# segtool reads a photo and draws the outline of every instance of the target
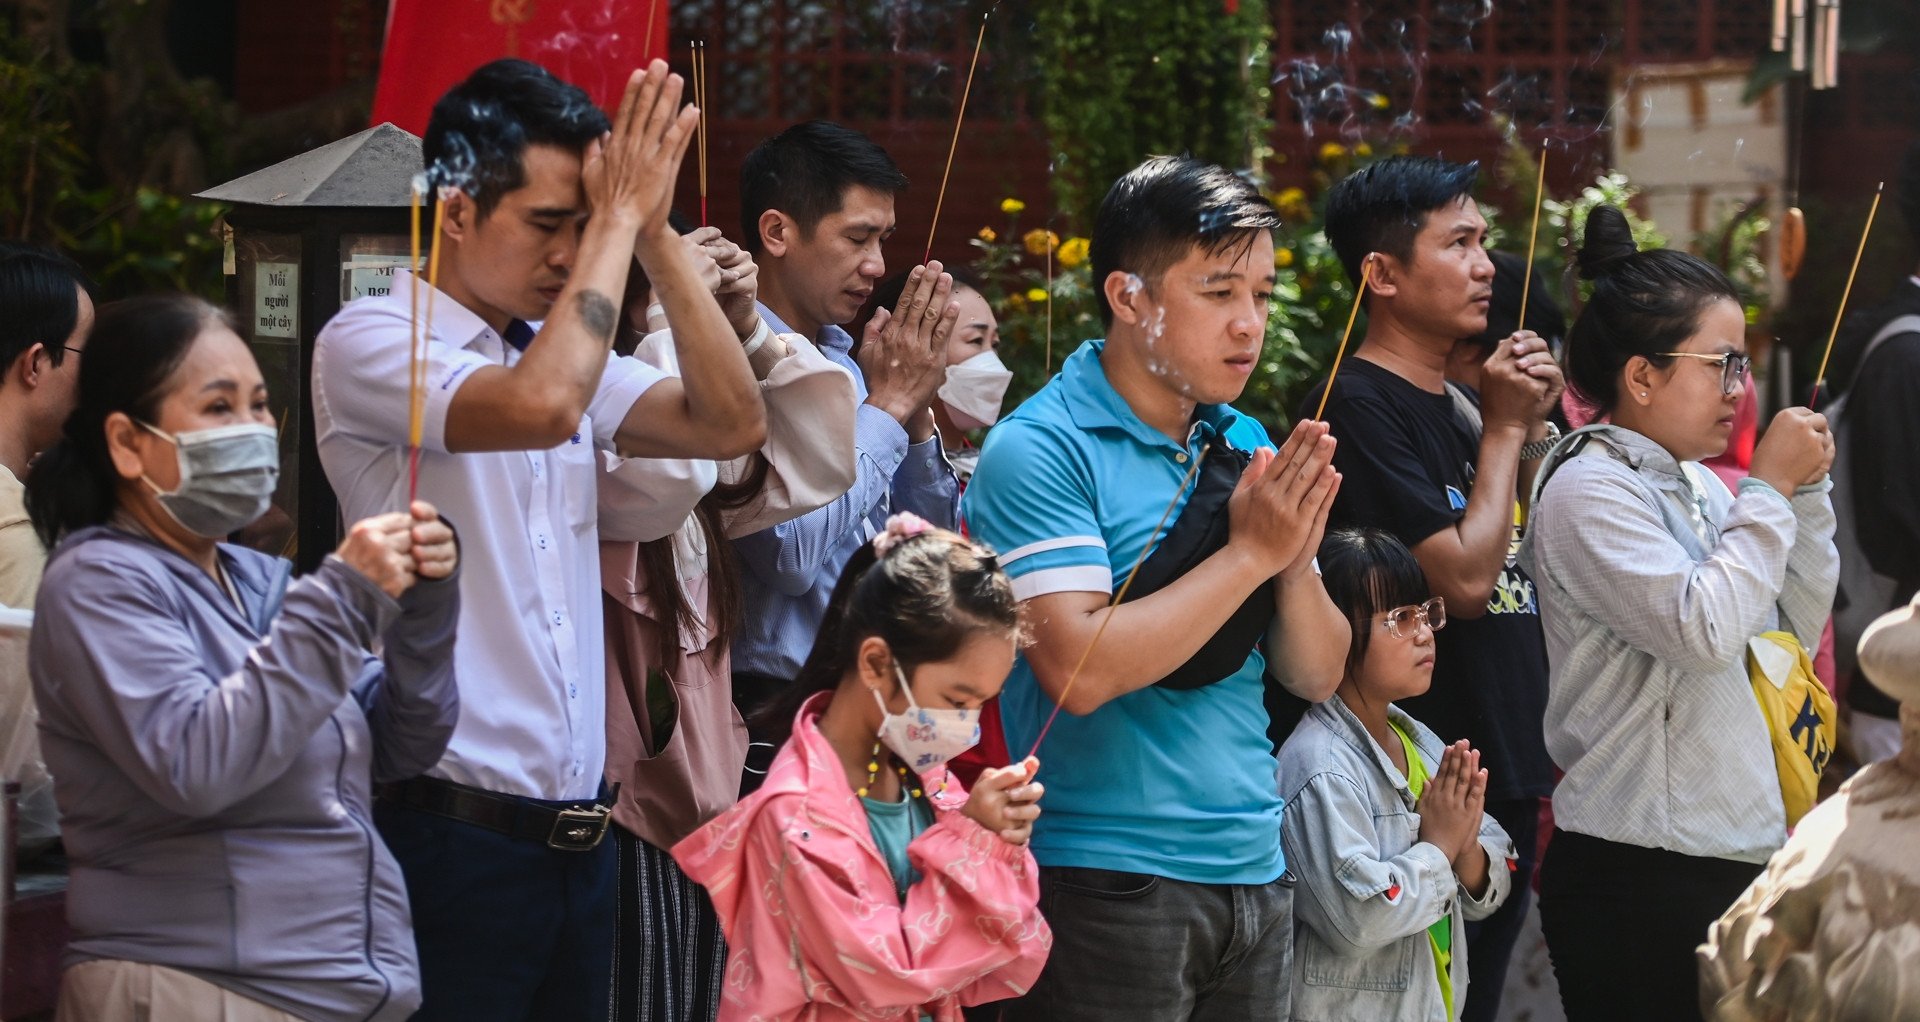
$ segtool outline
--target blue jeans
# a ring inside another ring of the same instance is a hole
[[[419,953],[424,1002],[414,1022],[607,1019],[612,972],[616,866],[615,843],[610,837],[591,851],[564,851],[451,819],[377,801],[374,821],[405,874]]]
[[[1289,1013],[1293,935],[1293,879],[1290,875],[1264,885],[1208,885],[1140,874],[1085,868],[1041,867],[1041,911],[1053,929],[1055,945],[1039,981],[1026,997],[1008,1003],[1002,1017],[1010,1022],[1175,1022],[1179,1021],[1284,1022]]]

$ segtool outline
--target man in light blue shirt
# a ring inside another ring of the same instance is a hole
[[[1222,168],[1187,158],[1154,158],[1117,181],[1100,208],[1092,238],[1092,275],[1108,337],[1083,344],[1050,383],[990,432],[965,499],[972,534],[1000,551],[1033,638],[1003,690],[1001,707],[1010,749],[1020,756],[1041,736],[1057,702],[1063,709],[1038,751],[1048,795],[1033,834],[1044,908],[1056,938],[1046,970],[1030,994],[1009,1007],[1008,1019],[1189,1019],[1282,1020],[1287,1017],[1292,917],[1264,689],[1270,681],[1317,702],[1338,686],[1349,644],[1350,628],[1321,585],[1312,561],[1339,478],[1330,465],[1334,443],[1320,423],[1302,423],[1276,454],[1262,425],[1230,408],[1259,361],[1274,280],[1272,234],[1279,217],[1253,186]],[[1198,514],[1230,485],[1225,544],[1153,591],[1118,606],[1096,645],[1110,600],[1172,506],[1175,528],[1189,498]],[[1189,469],[1230,449],[1251,454],[1236,486],[1215,476],[1204,503]],[[1263,652],[1230,619],[1268,591],[1274,601]],[[1231,640],[1218,673],[1170,685],[1199,652]]]
[[[856,361],[852,336],[840,325],[852,321],[886,270],[880,246],[894,229],[894,195],[908,183],[885,151],[861,133],[821,120],[795,125],[756,146],[742,167],[743,237],[760,268],[761,315],[776,332],[798,332],[852,375],[860,405],[856,419],[857,478],[852,488],[824,508],[735,541],[745,575],[745,613],[732,651],[736,704],[750,720],[782,694],[810,651],[832,590],[847,560],[883,527],[887,515],[904,509],[950,529],[957,519],[958,484],[935,431],[930,402],[944,378],[946,341],[958,313],[949,299],[951,281],[934,261],[907,288],[896,316],[875,314]],[[742,793],[756,786],[774,750],[756,741]]]

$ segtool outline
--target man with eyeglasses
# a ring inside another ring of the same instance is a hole
[[[80,358],[95,315],[90,285],[76,265],[59,253],[36,246],[0,241],[0,338],[0,507],[0,606],[31,609],[47,556],[25,510],[23,482],[33,458],[59,438],[62,426],[76,403]],[[54,846],[60,837],[50,778],[40,760],[37,737],[30,727],[19,745],[0,748],[0,776],[22,783],[16,846],[22,862]],[[23,662],[0,663],[0,719],[21,719],[31,711],[32,698]]]
[[[1484,248],[1487,224],[1471,197],[1478,166],[1402,155],[1372,165],[1339,182],[1327,197],[1327,233],[1356,287],[1366,278],[1368,325],[1365,337],[1336,375],[1324,415],[1338,444],[1333,462],[1344,478],[1329,521],[1332,527],[1374,527],[1390,532],[1410,548],[1453,620],[1437,640],[1432,688],[1403,707],[1448,742],[1467,738],[1489,772],[1486,810],[1514,840],[1518,853],[1512,895],[1497,913],[1468,927],[1469,994],[1462,1018],[1495,1019],[1508,960],[1526,912],[1540,800],[1551,793],[1555,777],[1543,736],[1548,666],[1534,583],[1515,561],[1532,477],[1558,433],[1546,420],[1564,385],[1546,342],[1526,328],[1499,338],[1479,369],[1478,391],[1446,382],[1446,372],[1457,341],[1486,332],[1496,286],[1496,266]],[[1302,416],[1319,407],[1322,385],[1309,394]]]
[[[32,245],[0,242],[0,321],[8,325],[0,337],[0,471],[0,604],[17,608],[31,608],[46,554],[26,517],[23,482],[33,458],[59,438],[62,425],[75,406],[81,352],[94,319],[91,287],[75,264],[58,252]]]

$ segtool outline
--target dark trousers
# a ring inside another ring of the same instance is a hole
[[[617,846],[618,888],[613,967],[612,1022],[713,1022],[719,1011],[728,951],[708,893],[681,870],[670,854],[614,824],[606,841]]]
[[[776,734],[784,732],[790,721],[774,721],[767,713],[789,691],[791,684],[789,680],[748,672],[735,672],[732,677],[734,705],[748,726],[749,748],[742,775],[739,796],[743,799],[761,786],[779,746],[773,739]]]
[[[414,1022],[491,1022],[607,1019],[611,984],[615,885],[615,842],[609,838],[590,851],[564,851],[436,815],[378,801],[375,807],[375,824],[405,873],[419,953],[424,1002]]]
[[[1556,829],[1542,864],[1540,909],[1543,928],[1568,1022],[1693,1022],[1702,1018],[1695,948],[1703,942],[1711,925],[1762,871],[1764,866],[1623,844]]]
[[[1264,885],[1207,885],[1141,874],[1096,869],[1044,867],[1040,870],[1041,910],[1054,932],[1054,945],[1041,977],[1026,997],[1006,1004],[1002,1017],[1009,1022],[1177,1022],[1282,1022],[1289,1016],[1293,933],[1293,881],[1290,876]]]
[[[1499,1007],[1511,956],[1523,926],[1532,894],[1531,888],[1535,867],[1540,800],[1536,798],[1488,801],[1484,808],[1513,840],[1517,854],[1510,891],[1504,904],[1487,919],[1465,923],[1468,952],[1469,986],[1461,1014],[1461,1022],[1494,1022],[1499,1016]]]

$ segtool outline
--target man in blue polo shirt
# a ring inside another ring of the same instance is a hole
[[[1339,683],[1351,632],[1321,585],[1312,561],[1338,481],[1325,426],[1303,422],[1275,454],[1263,426],[1231,408],[1260,357],[1273,282],[1274,211],[1253,186],[1225,169],[1188,158],[1152,158],[1112,187],[1097,214],[1090,258],[1107,339],[1089,341],[1065,362],[1059,375],[990,433],[963,505],[971,532],[1000,550],[1033,636],[1001,695],[1009,746],[1021,754],[1035,741],[1058,699],[1063,708],[1040,751],[1048,797],[1032,841],[1055,943],[1045,971],[1031,993],[1008,1008],[1013,1019],[1286,1019],[1289,1001],[1292,893],[1279,839],[1281,809],[1262,693],[1269,677],[1306,699],[1323,700]],[[1226,504],[1226,545],[1150,593],[1121,604],[1098,644],[1092,644],[1112,597],[1172,502],[1187,500],[1192,462],[1222,445],[1254,454]],[[1276,606],[1263,655],[1250,640],[1228,655],[1228,675],[1195,688],[1166,685],[1264,586]]]

